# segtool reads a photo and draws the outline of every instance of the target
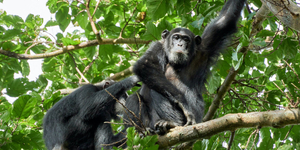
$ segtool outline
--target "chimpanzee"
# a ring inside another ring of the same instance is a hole
[[[176,28],[171,31],[166,30],[162,32],[162,40],[153,43],[144,55],[138,60],[133,69],[134,73],[139,77],[143,84],[138,94],[131,95],[126,101],[126,106],[136,114],[141,113],[141,119],[145,127],[149,127],[160,134],[164,134],[171,127],[187,125],[193,124],[201,122],[204,114],[204,102],[201,94],[203,90],[207,75],[220,53],[226,46],[229,41],[232,34],[236,32],[237,28],[237,23],[246,0],[228,0],[217,18],[210,23],[205,29],[201,37],[193,34],[190,30],[183,28]],[[138,120],[131,116],[138,124]],[[142,108],[139,107],[141,102]],[[139,97],[142,101],[139,102]]]
[[[134,75],[116,83],[111,80],[103,82],[98,85],[85,85],[63,98],[52,107],[47,113],[44,118],[43,129],[44,127],[44,138],[46,146],[49,150],[55,149],[86,150],[101,149],[101,147],[108,148],[122,144],[123,143],[118,143],[106,147],[101,144],[111,144],[111,141],[118,141],[124,138],[126,136],[121,133],[114,135],[110,124],[104,123],[105,121],[109,121],[112,119],[117,119],[118,109],[115,107],[120,107],[114,98],[118,99],[120,101],[124,101],[127,97],[126,91],[135,86],[139,79]]]

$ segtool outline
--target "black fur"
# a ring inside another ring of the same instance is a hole
[[[126,136],[122,134],[113,135],[111,125],[103,122],[107,121],[111,121],[111,119],[118,119],[116,110],[115,108],[118,104],[108,92],[110,93],[116,98],[120,100],[125,100],[127,97],[126,91],[133,87],[138,81],[137,76],[133,76],[116,83],[112,81],[108,81],[96,86],[92,85],[85,85],[63,98],[52,107],[47,113],[44,118],[43,129],[44,127],[44,138],[47,149],[52,150],[54,147],[58,149],[81,150],[86,150],[101,149],[101,147],[108,148],[113,148],[111,146],[105,147],[100,144],[111,144],[111,141],[119,141]],[[118,143],[112,146],[118,146],[123,143]],[[103,90],[105,88],[109,92]]]
[[[169,32],[166,29],[162,34],[162,40],[153,43],[141,59],[140,58],[134,67],[134,73],[139,77],[143,84],[139,92],[142,103],[142,110],[141,114],[144,125],[158,131],[158,133],[163,134],[171,127],[193,124],[201,122],[204,114],[204,102],[201,93],[211,66],[215,61],[219,54],[225,47],[231,36],[237,29],[237,22],[240,17],[241,12],[246,0],[229,0],[225,5],[217,18],[210,23],[205,29],[201,39],[199,36],[195,36],[190,30],[183,28],[176,28]],[[139,104],[138,97],[135,93],[126,100],[126,106],[136,114],[139,114]]]

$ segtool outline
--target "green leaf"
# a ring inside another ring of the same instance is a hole
[[[97,51],[97,50],[96,46],[89,46],[91,47],[87,47],[83,49],[86,55],[89,60],[93,60],[93,58],[95,55]]]
[[[164,17],[168,10],[169,10],[169,6],[170,0],[147,0],[147,6],[148,10],[147,14],[149,14],[153,21],[154,20],[158,20],[160,18]]]
[[[202,27],[205,17],[201,17],[200,19],[195,21],[191,23],[192,26],[200,30]]]
[[[75,45],[80,44],[80,41],[79,40],[75,40],[68,38],[61,38],[62,41],[64,45]]]
[[[58,11],[55,16],[61,30],[64,31],[65,31],[65,30],[68,26],[71,20],[71,16],[68,14],[69,10],[69,7],[65,6],[64,6],[62,7],[61,7]]]
[[[185,15],[189,12],[191,11],[191,1],[183,0],[177,0],[177,6],[178,10],[177,8],[178,14],[180,16]]]
[[[55,92],[57,93],[52,94],[50,98],[46,99],[45,100],[43,104],[44,109],[47,110],[51,108],[55,103],[59,101],[62,97],[60,94],[60,92]]]
[[[46,24],[45,27],[49,27],[59,25],[57,21],[53,20],[49,20]]]
[[[142,39],[147,40],[157,40],[161,38],[161,33],[158,29],[152,22],[148,22],[146,26],[147,29],[146,32],[142,37]]]
[[[158,25],[157,28],[159,28],[161,34],[162,32],[163,31],[166,29],[170,31],[174,28],[173,27],[172,24],[165,19],[162,19]]]
[[[55,59],[56,58],[47,58],[49,59],[45,59],[43,63],[42,68],[43,72],[51,72],[55,70],[55,66],[57,62]]]
[[[255,36],[258,37],[262,37],[273,36],[276,34],[274,32],[267,30],[262,30]]]
[[[85,11],[80,13],[76,16],[76,20],[81,28],[85,29],[89,22],[87,13]]]
[[[30,68],[28,62],[25,60],[21,60],[21,66],[22,70],[21,71],[23,76],[28,76],[30,72]]]
[[[11,40],[15,37],[19,35],[21,32],[21,30],[17,29],[9,29],[8,31],[7,29],[4,35],[1,40],[5,41],[6,40]]]
[[[207,141],[209,140],[205,139],[202,139],[204,140],[200,140],[193,145],[193,150],[205,150],[207,146]]]
[[[31,130],[30,134],[26,135],[30,138],[30,144],[29,142],[30,146],[31,146],[37,149],[45,149],[44,145],[43,136],[41,132],[37,131]]]
[[[126,129],[127,133],[127,140],[126,144],[127,142],[127,147],[130,148],[134,147],[133,146],[133,140],[135,136],[135,131],[134,127],[131,127]]]
[[[277,25],[274,19],[275,18],[270,18],[268,17],[267,19],[271,28],[271,29],[274,33],[277,29]]]
[[[269,143],[273,143],[275,142],[271,137],[270,128],[262,128],[260,131],[261,138],[262,140],[260,144],[259,149],[264,150],[268,149],[272,149],[273,147],[273,145]]]
[[[266,44],[264,40],[264,38],[255,38],[253,42],[253,45],[261,46],[263,46],[261,47],[266,46]]]
[[[20,96],[13,104],[13,114],[14,116],[19,118],[21,119],[25,119],[31,114],[33,109],[35,105],[36,99],[29,95],[22,95],[24,96]]]
[[[297,54],[298,50],[297,46],[299,45],[298,41],[293,41],[293,39],[292,38],[288,38],[284,40],[280,46],[280,48],[282,48],[284,52],[286,57],[289,59],[293,58],[296,54]]]
[[[16,79],[12,81],[7,84],[7,95],[14,97],[20,96],[21,95],[25,93],[29,90],[30,90],[27,84],[29,84],[28,79],[26,78],[19,78],[17,79]]]
[[[212,94],[216,92],[218,88],[221,84],[221,77],[215,74],[208,79],[208,83],[206,84],[208,84],[207,88],[208,92]]]
[[[19,16],[15,15],[6,15],[3,17],[3,21],[4,21],[10,25],[20,27],[20,25],[24,24],[24,20]]]
[[[286,144],[284,144],[277,148],[279,149],[276,150],[293,150],[293,145],[292,145],[288,143]]]
[[[140,140],[141,148],[147,150],[153,149],[157,150],[159,146],[160,145],[156,145],[156,143],[158,139],[157,135],[152,135],[154,136],[147,136]]]

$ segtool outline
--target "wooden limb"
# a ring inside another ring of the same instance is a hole
[[[71,51],[76,50],[87,47],[100,45],[111,44],[137,44],[135,43],[142,44],[148,44],[152,41],[147,41],[139,39],[133,38],[123,39],[123,38],[121,39],[104,39],[99,43],[98,44],[98,40],[94,40],[80,43],[81,44],[75,45],[69,45],[55,51],[48,53],[36,54],[32,55],[28,54],[20,54],[13,52],[5,50],[0,49],[0,54],[6,55],[6,56],[15,58],[20,59],[36,59],[47,58],[57,56]]]
[[[279,110],[263,112],[243,113],[233,114],[229,114],[219,118],[202,123],[185,127],[176,127],[170,130],[170,132],[163,136],[158,136],[158,143],[161,148],[169,147],[183,142],[191,141],[197,139],[201,139],[206,138],[225,131],[232,131],[236,130],[240,128],[257,128],[268,127],[281,128],[287,125],[292,125],[300,123],[300,109],[288,109],[286,110]]]
[[[300,21],[300,7],[292,1],[290,0],[261,0],[262,2],[279,20],[289,27],[300,32],[300,25],[299,27]]]

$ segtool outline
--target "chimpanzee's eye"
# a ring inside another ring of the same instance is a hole
[[[177,35],[173,35],[173,39],[178,40],[179,38],[179,36]]]
[[[188,37],[184,36],[183,39],[185,42],[190,42],[190,39]]]

